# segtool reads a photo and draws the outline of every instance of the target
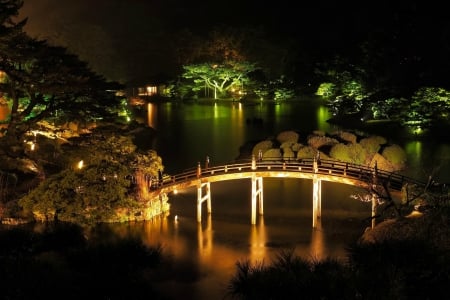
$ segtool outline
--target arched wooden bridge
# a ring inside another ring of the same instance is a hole
[[[159,181],[154,191],[160,194],[173,192],[195,186],[197,187],[197,220],[201,223],[202,209],[202,203],[207,202],[207,212],[211,214],[211,183],[220,181],[251,178],[252,182],[251,213],[251,223],[256,224],[257,210],[259,215],[263,214],[263,177],[308,179],[313,180],[313,228],[317,227],[317,222],[321,215],[321,181],[334,182],[368,188],[372,185],[383,184],[393,191],[400,191],[405,183],[414,184],[425,187],[425,183],[393,172],[389,172],[377,169],[376,165],[372,167],[347,163],[333,160],[320,160],[313,158],[289,161],[270,160],[266,158],[258,162],[254,157],[250,160],[202,168],[199,163],[197,167],[179,174],[168,176]],[[372,195],[372,216],[375,216],[377,203],[376,195]],[[375,225],[374,217],[371,225]]]

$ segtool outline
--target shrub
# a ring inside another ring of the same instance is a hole
[[[317,154],[317,150],[310,146],[304,146],[299,149],[297,153],[297,159],[310,158],[314,158]]]
[[[365,148],[369,154],[373,154],[378,153],[382,145],[386,143],[386,139],[380,136],[369,136],[371,137],[364,138],[359,142],[363,148]]]
[[[399,169],[403,168],[405,166],[407,159],[407,157],[406,152],[398,145],[394,144],[384,148],[381,154],[385,158]]]
[[[343,144],[336,144],[331,148],[330,153],[330,157],[334,158],[334,159],[350,163],[361,164],[365,164],[368,156],[366,150],[359,144],[351,144],[347,145]]]

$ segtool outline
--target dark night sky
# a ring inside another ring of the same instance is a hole
[[[43,39],[68,48],[82,59],[89,62],[93,70],[113,80],[125,81],[132,77],[141,77],[150,76],[160,73],[171,73],[174,64],[171,55],[170,33],[187,27],[194,32],[205,32],[217,25],[230,25],[236,27],[248,25],[263,27],[266,32],[283,36],[289,36],[315,47],[332,51],[340,47],[352,47],[352,41],[375,31],[383,31],[387,35],[396,35],[396,27],[411,28],[411,37],[418,28],[424,32],[435,32],[449,27],[445,11],[441,6],[428,7],[409,1],[407,6],[380,1],[369,3],[356,4],[339,1],[301,1],[281,0],[270,2],[250,0],[207,1],[196,0],[25,0],[25,4],[21,11],[21,17],[28,17],[28,24],[25,29],[31,36]]]

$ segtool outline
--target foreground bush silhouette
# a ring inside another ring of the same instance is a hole
[[[237,299],[365,299],[373,300],[384,299],[441,299],[446,292],[450,278],[450,257],[449,252],[435,247],[425,239],[415,238],[397,240],[386,240],[379,243],[364,243],[356,242],[348,247],[348,259],[344,262],[329,258],[322,261],[310,261],[294,256],[292,251],[280,253],[270,266],[261,263],[251,266],[249,262],[238,262],[236,273],[230,281],[226,297]]]
[[[156,271],[162,260],[162,251],[161,247],[151,248],[144,245],[140,240],[130,239],[119,239],[102,243],[92,243],[84,238],[83,232],[80,227],[63,225],[63,228],[55,228],[39,233],[17,228],[4,231],[0,231],[0,244],[5,246],[0,248],[0,278],[2,278],[2,299],[142,299],[164,299],[154,289],[152,283],[159,276]]]
[[[349,270],[344,264],[334,259],[330,258],[320,261],[310,261],[294,255],[293,250],[280,252],[271,265],[266,265],[259,263],[252,267],[248,261],[237,262],[237,270],[235,276],[230,280],[228,297],[242,299],[350,299],[354,292],[351,285],[347,284],[351,277]]]

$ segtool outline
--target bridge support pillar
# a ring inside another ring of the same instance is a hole
[[[317,178],[317,175],[314,175],[313,182],[313,219],[312,226],[313,228],[317,228],[318,224],[318,219],[322,218],[321,217],[321,180]]]
[[[376,221],[375,217],[376,217],[377,206],[377,202],[378,198],[377,194],[373,192],[372,195],[371,199],[372,203],[371,220],[371,228],[373,229],[376,225]],[[378,176],[377,161],[375,161],[372,175],[373,181],[372,189],[375,191],[378,183]]]
[[[208,214],[211,214],[212,210],[211,205],[211,199],[210,182],[202,183],[200,182],[197,187],[197,221],[201,223],[202,215],[202,203],[207,200],[207,210]],[[205,190],[205,194],[203,197],[203,190]]]
[[[259,215],[263,215],[263,178],[261,177],[252,176],[252,196],[251,211],[252,209],[251,216],[251,223],[252,225],[256,224],[256,214],[257,204],[258,206],[258,213]]]
[[[376,225],[376,219],[377,203],[377,199],[378,201],[376,194],[372,194],[372,200],[371,198],[372,203],[371,220],[371,228],[373,229]]]

